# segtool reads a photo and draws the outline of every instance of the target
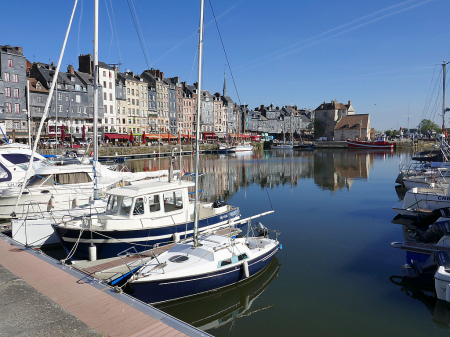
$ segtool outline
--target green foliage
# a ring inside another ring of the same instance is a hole
[[[394,133],[392,130],[386,130],[385,133],[387,137],[392,137]]]
[[[430,120],[426,119],[424,119],[420,122],[419,127],[418,127],[422,135],[423,134],[427,134],[428,132],[428,130],[439,132],[441,131],[441,128],[435,123]]]
[[[314,138],[317,138],[322,137],[325,131],[325,126],[323,122],[319,120],[314,119],[310,121],[314,129]]]

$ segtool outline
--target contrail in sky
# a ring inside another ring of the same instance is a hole
[[[275,52],[267,55],[265,57],[258,59],[262,61],[256,64],[255,65],[254,61],[243,64],[237,67],[237,69],[245,67],[247,65],[251,64],[246,70],[250,69],[270,61],[273,59],[280,58],[306,48],[310,46],[331,38],[338,36],[372,23],[383,19],[387,17],[395,15],[436,0],[427,0],[411,5],[411,6],[394,11],[357,25],[329,36],[321,38],[318,38],[329,33],[343,28],[360,21],[403,5],[413,2],[414,0],[408,0],[401,3],[377,11],[354,20],[348,23],[344,24],[310,38],[298,42]],[[278,53],[312,40],[312,42],[300,47],[281,54]]]
[[[188,41],[189,40],[198,35],[198,31],[196,31],[184,39],[176,45],[167,51],[155,61],[153,62],[155,63],[164,58],[164,57],[180,47],[182,45]],[[225,15],[237,6],[241,1],[232,6],[216,18],[217,20],[219,19]],[[214,22],[214,18],[207,23],[206,22],[205,27],[207,27],[208,26]]]

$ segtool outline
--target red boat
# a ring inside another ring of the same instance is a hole
[[[384,140],[376,140],[372,142],[368,141],[357,141],[347,140],[348,146],[350,148],[366,148],[387,149],[393,149],[394,145],[394,143],[392,142],[388,142]]]

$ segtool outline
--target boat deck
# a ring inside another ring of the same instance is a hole
[[[57,261],[38,251],[22,246],[7,236],[0,234],[0,264],[14,274],[59,305],[100,334],[106,336],[178,336],[210,336],[210,335],[130,296],[122,293],[116,293],[112,287],[106,286],[98,280],[76,270],[62,265]]]
[[[175,243],[171,243],[154,249],[142,252],[138,254],[131,254],[124,257],[116,257],[94,261],[76,261],[72,264],[72,268],[79,270],[87,275],[106,282],[109,283],[122,277],[139,267],[144,263],[151,259],[155,254],[156,256],[170,249]],[[227,228],[215,232],[215,234],[221,235],[232,236],[239,234],[241,230],[235,230],[231,231]]]

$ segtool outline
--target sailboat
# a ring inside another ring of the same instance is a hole
[[[187,297],[211,291],[231,285],[247,279],[261,272],[269,263],[280,248],[277,231],[270,231],[260,223],[256,223],[254,227],[250,224],[251,219],[274,211],[272,211],[234,222],[234,224],[243,223],[248,223],[248,231],[246,237],[229,237],[215,234],[199,236],[198,231],[198,214],[197,210],[198,196],[198,169],[199,153],[198,148],[199,126],[197,126],[195,169],[195,205],[193,238],[176,243],[172,248],[146,263],[129,281],[136,298],[147,303],[159,303]],[[201,0],[201,6],[199,40],[198,91],[201,92],[201,76],[203,48],[203,22],[204,0]],[[201,110],[201,99],[197,103],[197,120],[200,120]]]
[[[278,143],[275,143],[271,145],[271,149],[293,149],[293,144],[292,139],[293,141],[292,130],[292,114],[290,118],[291,126],[290,130],[291,132],[291,143],[286,143],[285,136],[285,132],[283,132],[283,142],[282,144]],[[285,119],[283,119],[283,123],[285,127]],[[286,127],[283,128],[286,129]]]

